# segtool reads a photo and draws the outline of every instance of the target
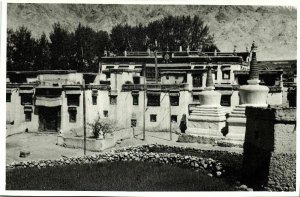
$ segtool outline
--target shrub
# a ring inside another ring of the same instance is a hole
[[[125,81],[125,84],[134,84],[130,81]]]
[[[88,126],[91,128],[92,132],[92,137],[96,138],[100,138],[98,137],[103,136],[105,138],[108,134],[112,134],[115,129],[114,124],[115,126],[115,122],[109,119],[101,119],[99,115],[94,121],[93,123],[88,123]]]

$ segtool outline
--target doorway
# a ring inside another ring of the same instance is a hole
[[[60,117],[61,112],[61,108],[60,106],[56,107],[48,107],[40,106],[38,110],[39,110],[39,130],[43,132],[58,132],[60,129],[61,115]]]

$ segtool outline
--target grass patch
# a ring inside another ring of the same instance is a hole
[[[230,191],[234,190],[233,186],[224,179],[209,176],[203,171],[196,171],[179,167],[154,163],[134,162],[95,163],[94,164],[74,165],[36,169],[38,168],[15,169],[7,172],[6,177],[6,190],[59,190],[104,191]]]

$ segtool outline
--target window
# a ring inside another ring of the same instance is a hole
[[[171,115],[171,122],[177,122],[177,115]]]
[[[193,75],[193,87],[202,87],[202,74],[200,75]]]
[[[110,104],[112,105],[116,105],[117,103],[117,96],[112,96],[111,94],[110,99]]]
[[[230,79],[230,70],[224,70],[222,73],[222,79]]]
[[[139,100],[137,99],[139,98],[138,95],[132,95],[133,97],[133,105],[138,105],[139,104]]]
[[[97,105],[97,96],[92,96],[92,103],[93,105]]]
[[[11,93],[6,93],[6,102],[11,102]]]
[[[131,119],[131,127],[136,127],[137,123],[137,120],[135,119]]]
[[[169,80],[169,76],[167,74],[166,76],[166,80]]]
[[[136,84],[140,84],[140,77],[138,76],[134,76],[133,79],[133,83]]]
[[[193,95],[193,102],[200,102],[199,95]]]
[[[33,103],[32,98],[32,94],[21,94],[21,105],[32,105]]]
[[[108,79],[110,79],[111,75],[110,73],[105,73],[106,77],[106,81]]]
[[[178,79],[178,76],[175,76],[175,79]]]
[[[148,99],[147,106],[160,106],[160,96],[158,95],[148,95],[147,98]]]
[[[76,121],[76,117],[77,113],[76,108],[74,109],[69,109],[69,122],[75,123]]]
[[[79,106],[79,96],[81,95],[77,94],[68,94],[67,97],[67,105],[70,106]]]
[[[231,106],[231,95],[222,95],[221,98],[221,105],[224,106]]]
[[[32,112],[30,111],[25,111],[25,122],[30,122],[32,118]]]
[[[170,100],[171,106],[179,106],[179,96],[170,96]]]
[[[215,81],[217,81],[217,72],[214,73],[215,77]]]
[[[105,110],[103,112],[104,117],[108,117],[108,112],[109,111]]]
[[[155,68],[146,68],[146,77],[148,80],[151,79],[149,80],[153,79],[154,81],[155,77]]]
[[[150,122],[156,122],[157,120],[157,115],[155,114],[151,114],[150,117]]]

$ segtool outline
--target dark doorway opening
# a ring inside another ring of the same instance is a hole
[[[56,107],[49,107],[39,106],[38,112],[39,114],[39,131],[46,132],[57,132],[60,130],[61,120],[61,108],[60,106]]]

